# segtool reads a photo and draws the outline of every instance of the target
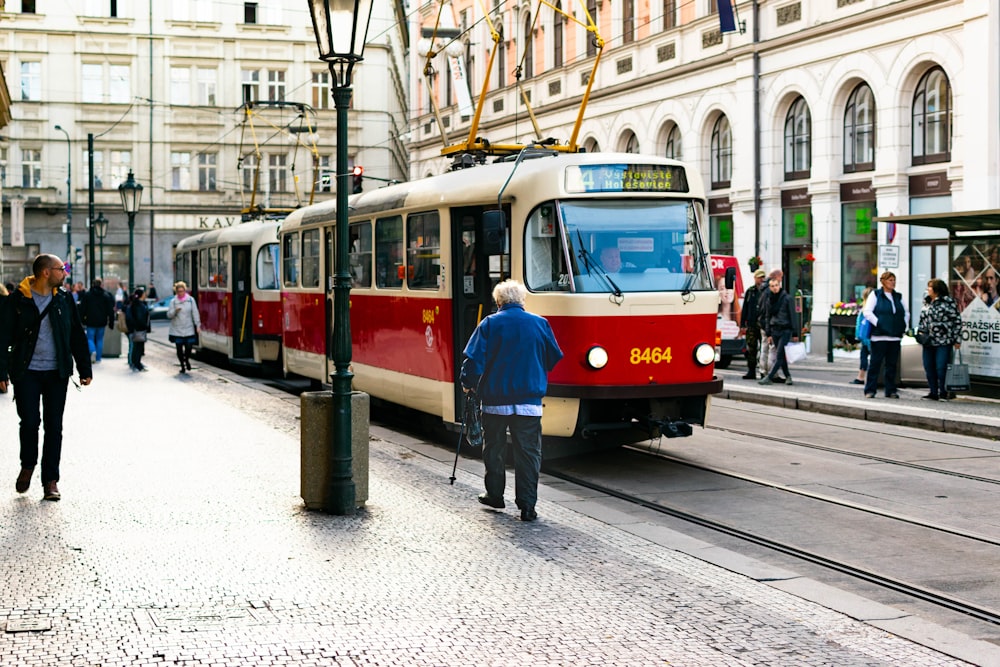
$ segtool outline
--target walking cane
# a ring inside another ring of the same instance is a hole
[[[463,437],[468,437],[471,446],[481,446],[482,442],[482,428],[477,417],[477,399],[474,392],[470,392],[465,395],[461,427],[459,431],[452,474],[449,479],[452,486],[456,479],[455,475]]]

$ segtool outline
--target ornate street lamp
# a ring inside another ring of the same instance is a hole
[[[76,268],[76,260],[72,253],[72,182],[71,175],[72,153],[72,146],[69,133],[57,123],[54,127],[54,129],[61,132],[65,135],[67,143],[67,212],[66,235],[67,244],[66,259],[71,265],[71,272],[68,279],[73,283],[73,274]]]
[[[103,261],[103,248],[104,240],[107,234],[108,220],[103,216],[103,212],[99,212],[97,217],[91,225],[92,235],[95,231],[100,244],[100,277],[103,281],[104,274]]]
[[[123,208],[128,217],[129,239],[129,277],[128,284],[129,290],[134,290],[134,229],[135,217],[140,205],[143,186],[135,181],[133,173],[130,168],[126,181],[118,186]]]
[[[331,377],[333,404],[331,429],[334,460],[327,487],[327,511],[340,515],[352,514],[355,509],[355,486],[352,476],[351,372],[349,368],[352,350],[349,307],[350,278],[348,263],[348,194],[350,190],[348,167],[348,109],[351,97],[351,80],[354,64],[362,60],[374,0],[308,0],[320,59],[328,64],[332,82],[332,91],[336,112],[336,249],[334,287],[333,332],[327,337],[328,353],[331,345],[335,370]]]

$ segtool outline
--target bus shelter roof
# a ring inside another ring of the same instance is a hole
[[[878,216],[873,219],[877,222],[886,222],[934,227],[948,230],[953,235],[960,233],[979,232],[992,232],[1000,235],[1000,209],[974,211],[953,212],[899,216]]]

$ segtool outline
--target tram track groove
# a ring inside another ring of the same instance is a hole
[[[966,600],[882,574],[872,570],[841,561],[783,542],[769,538],[702,516],[660,503],[571,474],[555,471],[547,467],[544,472],[550,476],[630,503],[658,513],[748,542],[867,582],[949,610],[963,614],[994,625],[1000,625],[1000,611],[979,605]]]

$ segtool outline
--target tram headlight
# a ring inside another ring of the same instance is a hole
[[[701,343],[696,346],[694,350],[694,359],[699,365],[707,366],[715,361],[715,349],[713,346],[706,343]]]
[[[602,346],[593,346],[588,351],[586,355],[586,362],[591,368],[597,370],[603,368],[608,362],[609,357],[607,352]]]

